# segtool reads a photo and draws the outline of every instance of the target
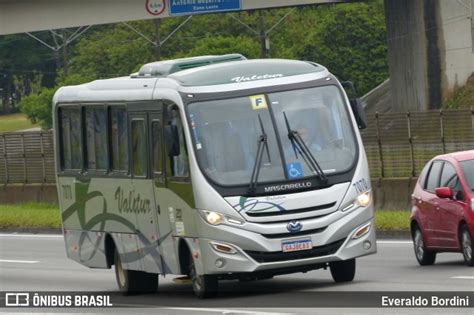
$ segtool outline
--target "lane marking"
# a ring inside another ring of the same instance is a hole
[[[11,237],[26,238],[33,238],[31,239],[38,238],[63,238],[63,235],[57,234],[37,234],[39,235],[33,234],[0,234],[0,237],[5,238]]]
[[[470,280],[474,280],[474,276],[453,276],[455,277],[451,277],[451,279],[461,279]]]
[[[6,260],[0,259],[0,263],[4,262],[5,263],[15,263],[32,264],[39,263],[39,261],[34,261],[18,260]]]
[[[413,244],[413,242],[411,241],[405,240],[407,241],[399,240],[379,240],[378,239],[377,244]]]
[[[174,310],[183,311],[206,312],[210,312],[226,314],[259,314],[264,315],[268,314],[268,315],[272,314],[279,315],[289,315],[293,313],[286,313],[268,312],[264,312],[256,310],[254,311],[246,310],[230,309],[208,308],[204,308],[194,307],[196,308],[188,307],[158,307],[159,309]],[[138,304],[130,304],[114,303],[114,306],[142,307],[152,307],[156,305]]]

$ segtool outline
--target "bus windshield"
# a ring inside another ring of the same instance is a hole
[[[351,167],[355,158],[356,146],[353,130],[341,93],[335,85],[242,97],[229,99],[198,102],[189,105],[188,112],[195,150],[200,166],[208,177],[217,184],[227,186],[248,185],[257,156],[259,138],[262,133],[262,123],[267,137],[267,141],[260,168],[258,182],[281,182],[316,176],[305,154],[301,154],[301,150],[288,136],[288,128],[286,121],[298,135],[326,175],[345,171]]]

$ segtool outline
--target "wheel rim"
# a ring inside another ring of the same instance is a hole
[[[464,230],[463,234],[462,235],[462,241],[463,253],[465,257],[467,260],[471,260],[472,256],[472,244],[470,236],[467,230]]]
[[[414,242],[415,248],[415,253],[418,259],[421,260],[423,259],[424,253],[424,245],[422,235],[420,231],[418,229],[415,234],[415,238]]]
[[[124,287],[125,285],[125,272],[122,266],[120,259],[118,259],[116,263],[116,267],[117,271],[118,279],[120,287]]]
[[[193,287],[195,291],[201,291],[202,285],[201,281],[201,277],[197,275],[194,262],[192,259],[190,269],[190,279],[191,277]]]

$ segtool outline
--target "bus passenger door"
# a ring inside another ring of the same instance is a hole
[[[157,214],[154,197],[154,192],[151,184],[152,180],[150,176],[149,158],[150,154],[148,135],[150,134],[148,124],[148,115],[145,113],[132,113],[129,113],[129,124],[131,148],[131,160],[132,190],[125,195],[128,200],[128,206],[127,211],[135,213],[137,222],[136,235],[139,249],[134,253],[131,254],[131,259],[136,260],[141,262],[142,266],[141,270],[152,273],[163,273],[162,259],[160,253],[159,242],[160,236],[156,225],[157,219]]]
[[[150,148],[152,183],[154,195],[154,200],[157,217],[157,221],[156,226],[159,232],[159,250],[161,254],[163,267],[163,273],[176,273],[177,262],[174,243],[172,236],[171,218],[170,217],[167,204],[167,199],[169,199],[169,192],[166,188],[164,165],[165,149],[163,132],[164,128],[163,121],[163,112],[149,113]]]

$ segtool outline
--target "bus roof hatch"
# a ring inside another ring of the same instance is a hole
[[[149,63],[144,65],[140,68],[139,72],[131,75],[132,78],[153,77],[164,77],[176,72],[189,69],[213,64],[220,63],[230,62],[235,61],[247,60],[247,58],[240,54],[228,54],[224,55],[213,55],[196,57],[186,58],[164,61]]]

